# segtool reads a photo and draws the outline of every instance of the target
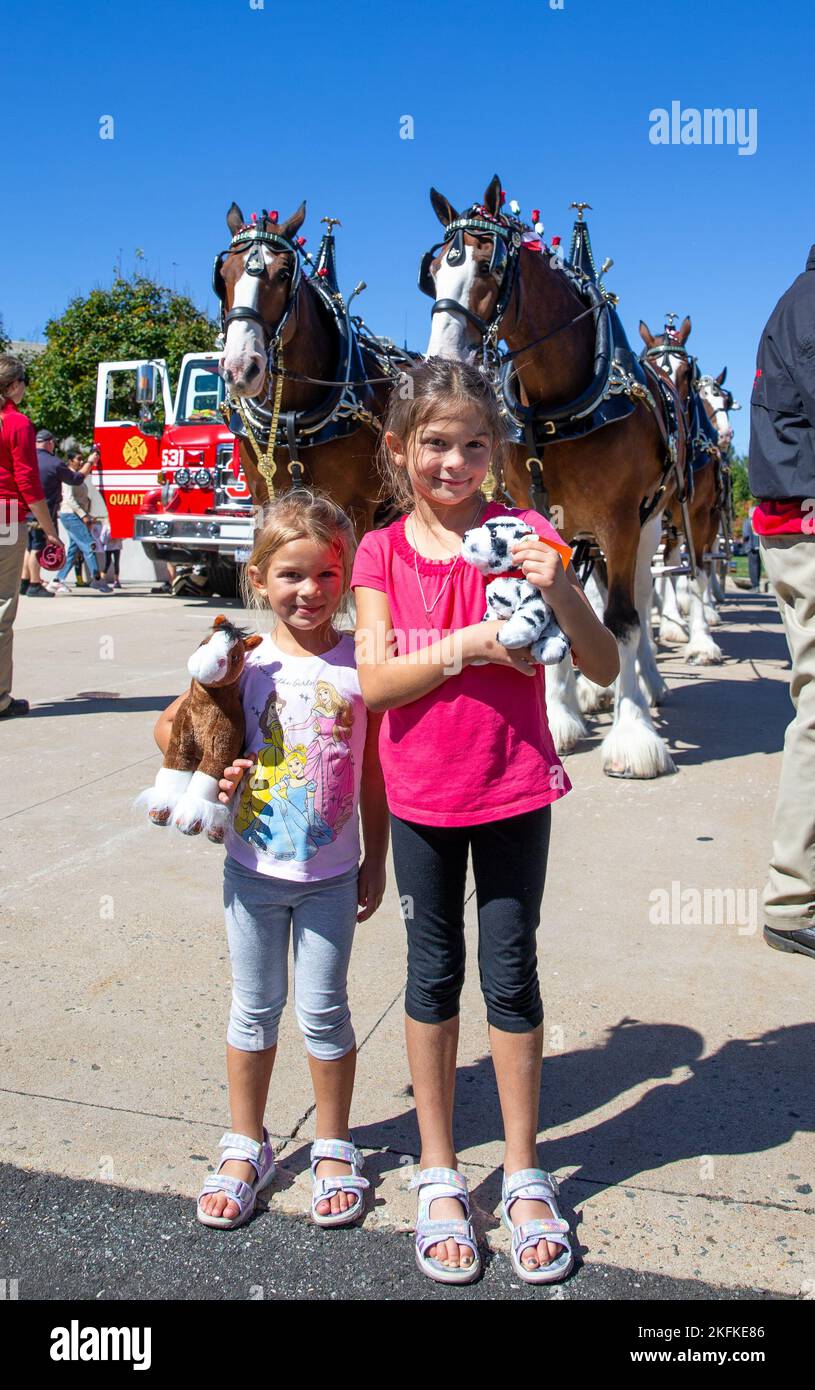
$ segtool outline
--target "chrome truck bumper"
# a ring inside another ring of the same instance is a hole
[[[157,558],[173,560],[178,556],[220,557],[240,563],[247,561],[254,539],[254,520],[251,513],[198,515],[161,513],[137,515],[134,520],[134,538],[139,541]]]

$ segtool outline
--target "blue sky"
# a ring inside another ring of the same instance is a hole
[[[586,199],[596,255],[615,257],[607,285],[620,294],[620,310],[633,345],[640,316],[657,332],[668,309],[693,316],[692,346],[705,372],[728,366],[728,382],[745,407],[735,418],[737,448],[745,448],[757,337],[775,300],[802,268],[815,234],[813,10],[804,0],[770,4],[754,0],[566,0],[554,11],[547,0],[330,4],[284,5],[275,0],[196,0],[112,7],[97,0],[5,0],[4,111],[14,118],[14,136],[5,142],[0,230],[0,312],[11,337],[37,339],[72,296],[109,281],[120,252],[126,270],[141,247],[147,269],[215,313],[209,283],[213,254],[226,243],[225,212],[234,197],[247,215],[265,205],[286,216],[306,197],[308,249],[319,241],[321,215],[339,215],[338,258],[342,287],[369,283],[355,305],[374,329],[425,348],[430,304],[416,287],[417,261],[439,232],[427,193],[432,183],[460,207],[480,198],[494,171],[525,214],[540,207],[548,237],[570,234],[572,199]],[[677,100],[687,107],[757,108],[757,153],[742,157],[734,146],[659,146],[649,142],[649,112]],[[100,117],[115,119],[115,139],[99,139]],[[400,139],[400,117],[413,116],[414,139]]]

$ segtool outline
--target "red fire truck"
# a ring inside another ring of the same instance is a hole
[[[215,369],[218,352],[187,353],[183,358],[176,395],[173,401],[167,365],[164,360],[103,362],[98,367],[94,438],[102,459],[95,477],[107,509],[113,537],[139,540],[148,559],[191,564],[205,569],[211,591],[226,597],[235,595],[237,564],[247,558],[254,534],[251,500],[240,465],[237,441],[224,424],[220,411],[224,393],[223,380]]]

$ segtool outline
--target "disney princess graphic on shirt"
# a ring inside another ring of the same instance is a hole
[[[271,693],[258,723],[264,738],[240,798],[234,821],[235,831],[256,850],[272,858],[302,862],[313,857],[322,845],[334,841],[352,814],[354,798],[354,763],[350,744],[354,710],[329,681],[318,680],[314,687],[309,717],[300,723],[282,724],[281,715],[286,702],[275,692]]]
[[[306,777],[307,749],[301,744],[286,749],[283,763],[276,769],[277,777],[262,808],[242,837],[249,844],[276,859],[304,862],[312,858],[322,845],[335,840],[335,834],[315,808],[315,784]]]
[[[257,755],[256,765],[246,778],[235,817],[234,826],[237,833],[243,835],[267,804],[277,781],[285,774],[285,757],[284,735],[280,715],[286,702],[273,689],[260,719],[260,727],[264,732],[264,742]]]
[[[305,774],[315,785],[315,809],[337,835],[351,816],[354,797],[354,766],[351,744],[353,713],[352,704],[342,697],[330,682],[321,679],[316,681],[311,716],[302,724],[290,726],[287,732],[289,736],[310,731],[312,736],[308,744]]]

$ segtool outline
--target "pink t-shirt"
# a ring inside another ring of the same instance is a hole
[[[511,668],[491,663],[467,666],[426,695],[402,707],[388,710],[381,725],[380,752],[390,809],[402,819],[425,825],[454,826],[476,825],[517,815],[545,806],[564,795],[572,786],[556,753],[547,720],[543,666],[530,678]],[[448,561],[425,559],[407,542],[404,516],[385,529],[367,532],[357,550],[351,585],[385,592],[397,641],[394,654],[420,649],[452,631],[480,622],[486,611],[485,591],[487,580],[462,559]],[[525,521],[544,538],[563,543],[551,524],[537,512],[488,504],[481,521],[507,514]]]

